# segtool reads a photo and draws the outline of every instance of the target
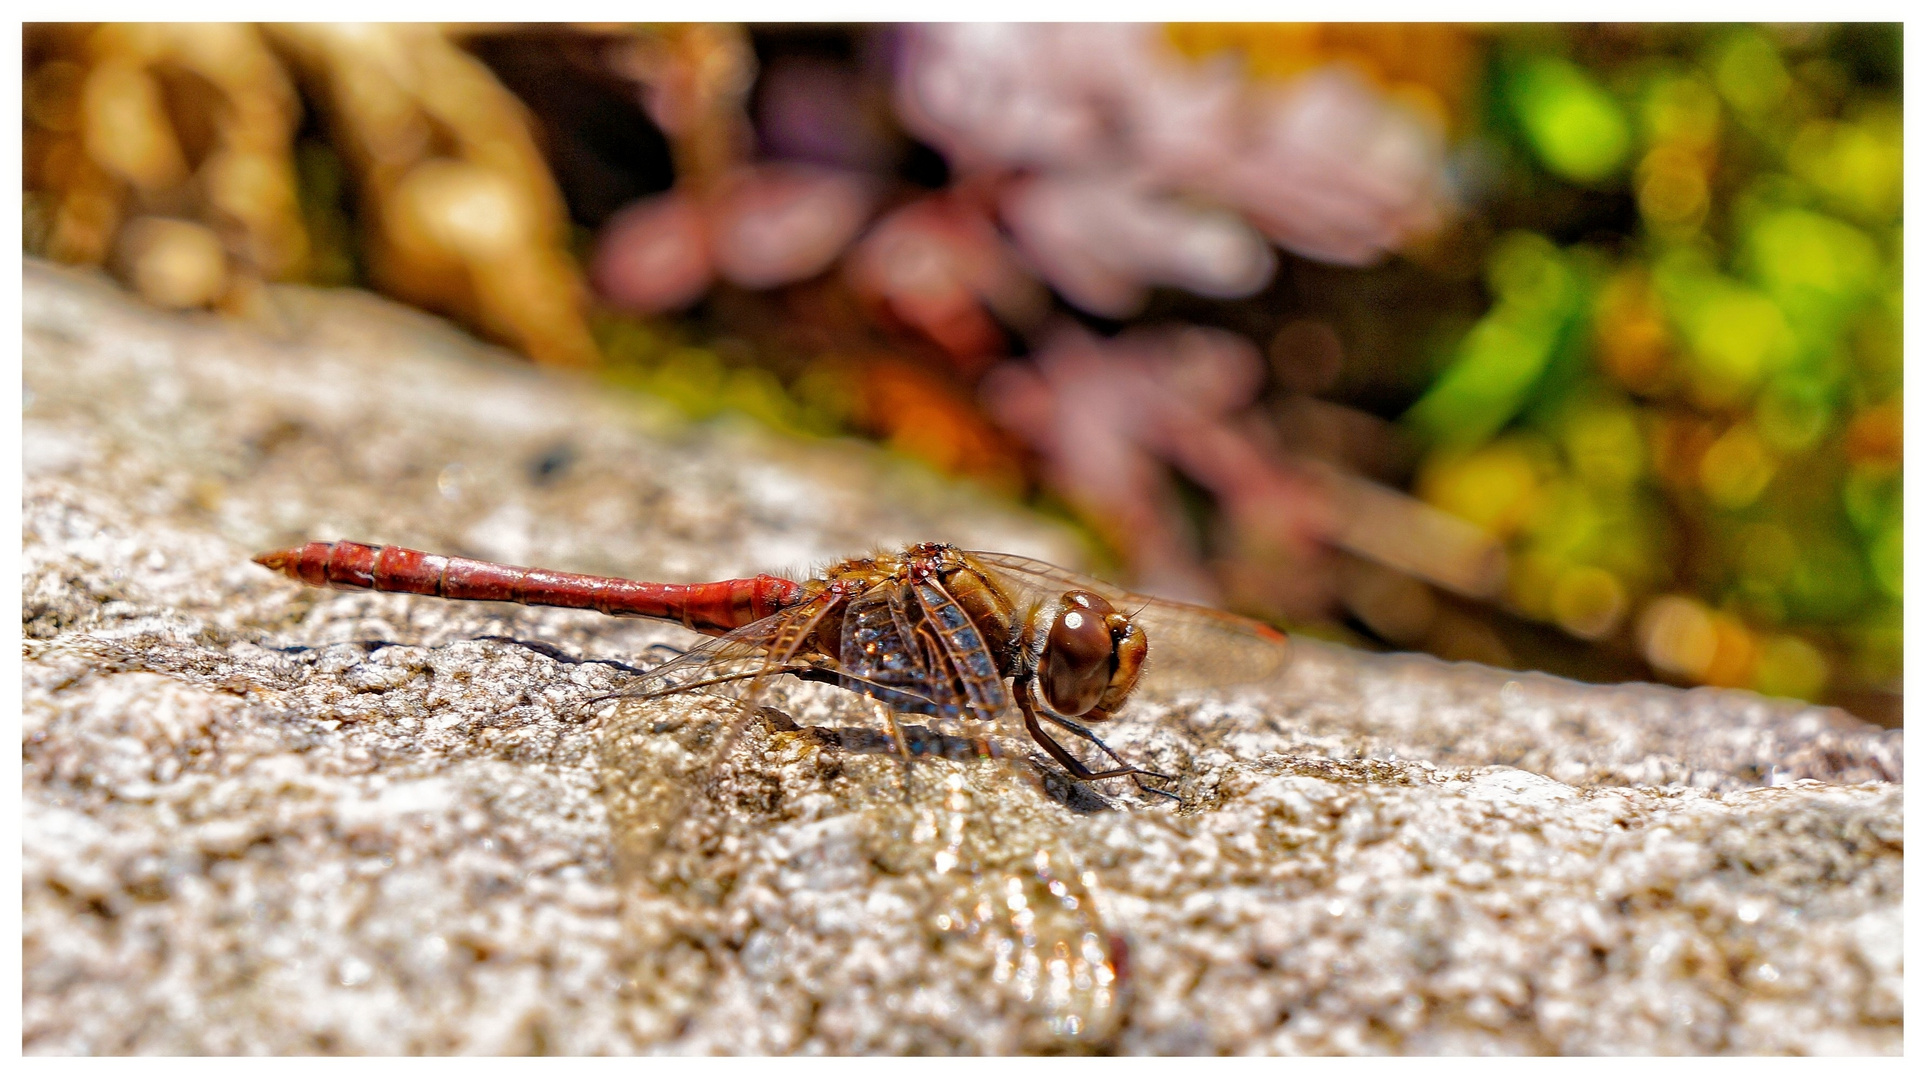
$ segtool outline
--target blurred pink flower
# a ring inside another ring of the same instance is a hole
[[[1346,68],[1334,67],[1311,73],[1266,94],[1249,109],[1245,152],[1228,157],[1216,169],[1188,171],[1188,183],[1237,207],[1279,244],[1307,257],[1343,264],[1369,264],[1410,236],[1436,228],[1441,213],[1443,137],[1415,112],[1396,106]],[[1174,163],[1167,168],[1176,176],[1184,166]]]
[[[707,203],[711,256],[719,275],[746,288],[763,289],[806,279],[826,270],[868,222],[875,199],[874,184],[859,174],[798,163],[764,163],[732,171]]]
[[[1084,50],[1071,47],[1079,28],[1038,24],[935,24],[907,27],[896,92],[897,116],[911,132],[941,150],[956,170],[975,171],[1003,167],[1049,168],[1072,164],[1096,164],[1110,154],[1114,140],[1107,128],[1109,78],[1092,78],[1081,63],[1091,58]]]
[[[603,226],[590,274],[597,291],[618,308],[656,314],[685,307],[702,297],[718,275],[746,288],[769,288],[812,277],[829,267],[867,223],[876,197],[874,184],[860,174],[796,163],[765,163],[732,170],[706,200],[681,189],[645,198],[618,212]]]
[[[1016,181],[1006,188],[1001,199],[1003,218],[1030,259],[1070,302],[1091,313],[1120,318],[1135,314],[1143,305],[1147,286],[1172,285],[1209,297],[1234,298],[1253,294],[1270,281],[1277,263],[1264,238],[1230,211],[1186,205],[1158,195],[1142,178],[1120,173],[1048,174]]]
[[[1016,260],[986,216],[962,198],[940,194],[914,202],[887,215],[856,245],[846,262],[847,277],[858,295],[933,340],[956,360],[980,359],[1002,350],[1005,336],[990,312],[1019,327],[1033,323],[1043,312],[1048,300]]]
[[[1068,324],[1055,331],[1036,355],[1035,365],[1007,363],[988,373],[980,391],[991,415],[1040,454],[1047,483],[1078,506],[1129,559],[1139,586],[1166,595],[1218,603],[1223,596],[1191,536],[1169,469],[1213,493],[1224,513],[1229,532],[1215,543],[1243,600],[1302,615],[1320,611],[1330,602],[1315,564],[1330,556],[1324,547],[1335,523],[1321,483],[1274,452],[1262,424],[1246,410],[1264,380],[1264,366],[1254,346],[1240,335],[1193,326],[1134,331],[1106,341]]]
[[[697,202],[687,192],[673,191],[638,200],[615,214],[603,225],[590,269],[591,284],[602,297],[618,308],[645,314],[654,314],[683,308],[699,300],[712,284],[713,272],[708,250],[707,226]]]
[[[1268,283],[1274,266],[1253,228],[1300,255],[1347,264],[1367,264],[1436,222],[1442,199],[1443,135],[1427,120],[1339,67],[1319,69],[1278,86],[1248,85],[1231,65],[1187,62],[1165,43],[1155,25],[951,25],[911,27],[895,89],[899,115],[908,128],[942,150],[960,172],[1020,169],[1035,176],[1005,196],[1001,210],[1021,246],[1060,293],[1084,309],[1115,316],[1134,310],[1146,285],[1175,285],[1210,296],[1248,296]]]

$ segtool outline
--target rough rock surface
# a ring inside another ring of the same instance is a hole
[[[1405,1052],[1898,1052],[1901,1045],[1901,738],[1831,711],[1725,692],[1606,687],[1305,643],[1282,684],[1148,703],[1113,728],[1118,751],[1180,777],[1178,805],[1114,781],[1078,786],[1024,758],[1021,737],[999,741],[1006,760],[978,760],[921,728],[908,772],[879,731],[825,690],[749,716],[720,698],[591,706],[679,630],[579,613],[304,589],[249,564],[251,552],[304,539],[350,537],[590,572],[693,578],[809,564],[875,546],[932,538],[1074,562],[1065,536],[858,447],[789,445],[735,428],[683,426],[648,406],[517,368],[431,321],[354,294],[273,291],[252,326],[147,312],[99,281],[28,262],[25,283],[23,1041],[33,1053],[826,1051]]]

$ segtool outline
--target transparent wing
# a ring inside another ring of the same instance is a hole
[[[684,691],[709,688],[719,692],[744,691],[768,677],[810,669],[815,655],[804,648],[832,605],[834,597],[827,593],[703,643],[648,671],[627,685],[618,696],[655,698]]]
[[[1086,590],[1104,597],[1144,627],[1150,651],[1140,685],[1151,692],[1221,687],[1264,682],[1282,675],[1291,660],[1291,643],[1285,634],[1258,621],[1209,608],[1136,594],[1109,583],[1037,560],[1001,553],[969,552],[1008,592],[1021,613],[1040,601],[1068,590]]]
[[[718,755],[712,731],[733,712],[703,694],[686,703],[632,700],[604,731],[603,789],[628,896],[621,947],[632,951],[633,994],[656,1016],[688,1016],[704,1001],[821,1003],[827,1016],[849,1007],[850,987],[862,987],[864,1025],[880,1034],[865,1046],[879,1053],[942,1049],[998,1053],[1107,1050],[1123,1020],[1128,949],[1099,913],[1096,878],[1077,853],[1081,816],[1048,799],[1033,778],[995,759],[931,757],[906,774],[887,741],[860,750],[819,730],[751,721]],[[743,935],[753,933],[764,956],[798,958],[746,971]],[[763,1048],[738,1031],[721,1033],[734,1049]]]
[[[909,594],[915,601],[903,604],[924,643],[924,652],[929,658],[932,686],[941,685],[947,694],[979,718],[988,719],[1003,711],[1009,701],[1003,678],[980,633],[956,601],[933,579],[917,583]]]
[[[848,664],[808,646],[835,605],[835,597],[827,591],[814,599],[705,642],[639,676],[613,697],[657,698],[697,689],[757,701],[771,678],[784,675],[848,689],[905,712],[955,718],[975,701],[957,692],[953,675],[943,669],[943,656],[928,656],[918,634],[906,622],[919,614],[898,601],[886,585],[849,599],[835,628]],[[986,653],[978,665],[990,664]]]
[[[914,613],[908,609],[905,585],[889,581],[847,600],[838,630],[840,661],[822,657],[823,668],[864,687],[884,688],[934,702],[943,696],[936,691],[930,660],[915,629]]]
[[[1011,791],[1010,778],[980,775],[945,787],[941,806],[914,805],[909,819],[889,823],[907,841],[895,854],[879,843],[880,864],[896,861],[916,877],[926,925],[939,930],[937,947],[949,968],[968,972],[1006,996],[1006,1010],[1024,1018],[1026,1050],[1103,1047],[1118,1025],[1124,945],[1104,926],[1088,883],[1060,834],[1037,821],[1020,824],[1009,811],[1030,793]]]

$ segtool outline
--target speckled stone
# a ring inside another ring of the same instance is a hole
[[[872,547],[936,538],[1074,564],[1079,549],[1065,534],[860,446],[786,443],[739,426],[687,426],[651,404],[525,370],[434,321],[358,294],[271,289],[248,324],[148,312],[99,280],[28,261],[25,272],[23,1043],[28,1053],[819,1052],[1090,1050],[1130,1053],[1897,1053],[1901,1047],[1902,738],[1831,711],[1730,692],[1608,687],[1306,643],[1281,683],[1145,703],[1111,729],[1119,752],[1178,777],[1176,805],[1115,781],[1079,786],[1027,759],[1021,733],[997,740],[1003,760],[979,760],[917,727],[907,772],[869,712],[820,687],[778,693],[756,714],[716,697],[596,704],[680,630],[580,613],[302,589],[247,562],[252,552],[309,538],[353,538],[589,572],[692,578],[805,566]]]

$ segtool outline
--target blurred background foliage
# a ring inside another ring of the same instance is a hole
[[[801,437],[864,437],[1075,522],[1114,575],[1330,637],[1597,679],[1654,678],[1832,702],[1897,725],[1901,695],[1901,31],[1894,25],[1555,26],[1243,25],[961,27],[659,26],[28,25],[25,38],[25,243],[34,255],[105,268],[155,305],[250,313],[268,281],[369,288],[455,319],[542,364],[583,369],[671,401],[694,418],[735,411]]]

